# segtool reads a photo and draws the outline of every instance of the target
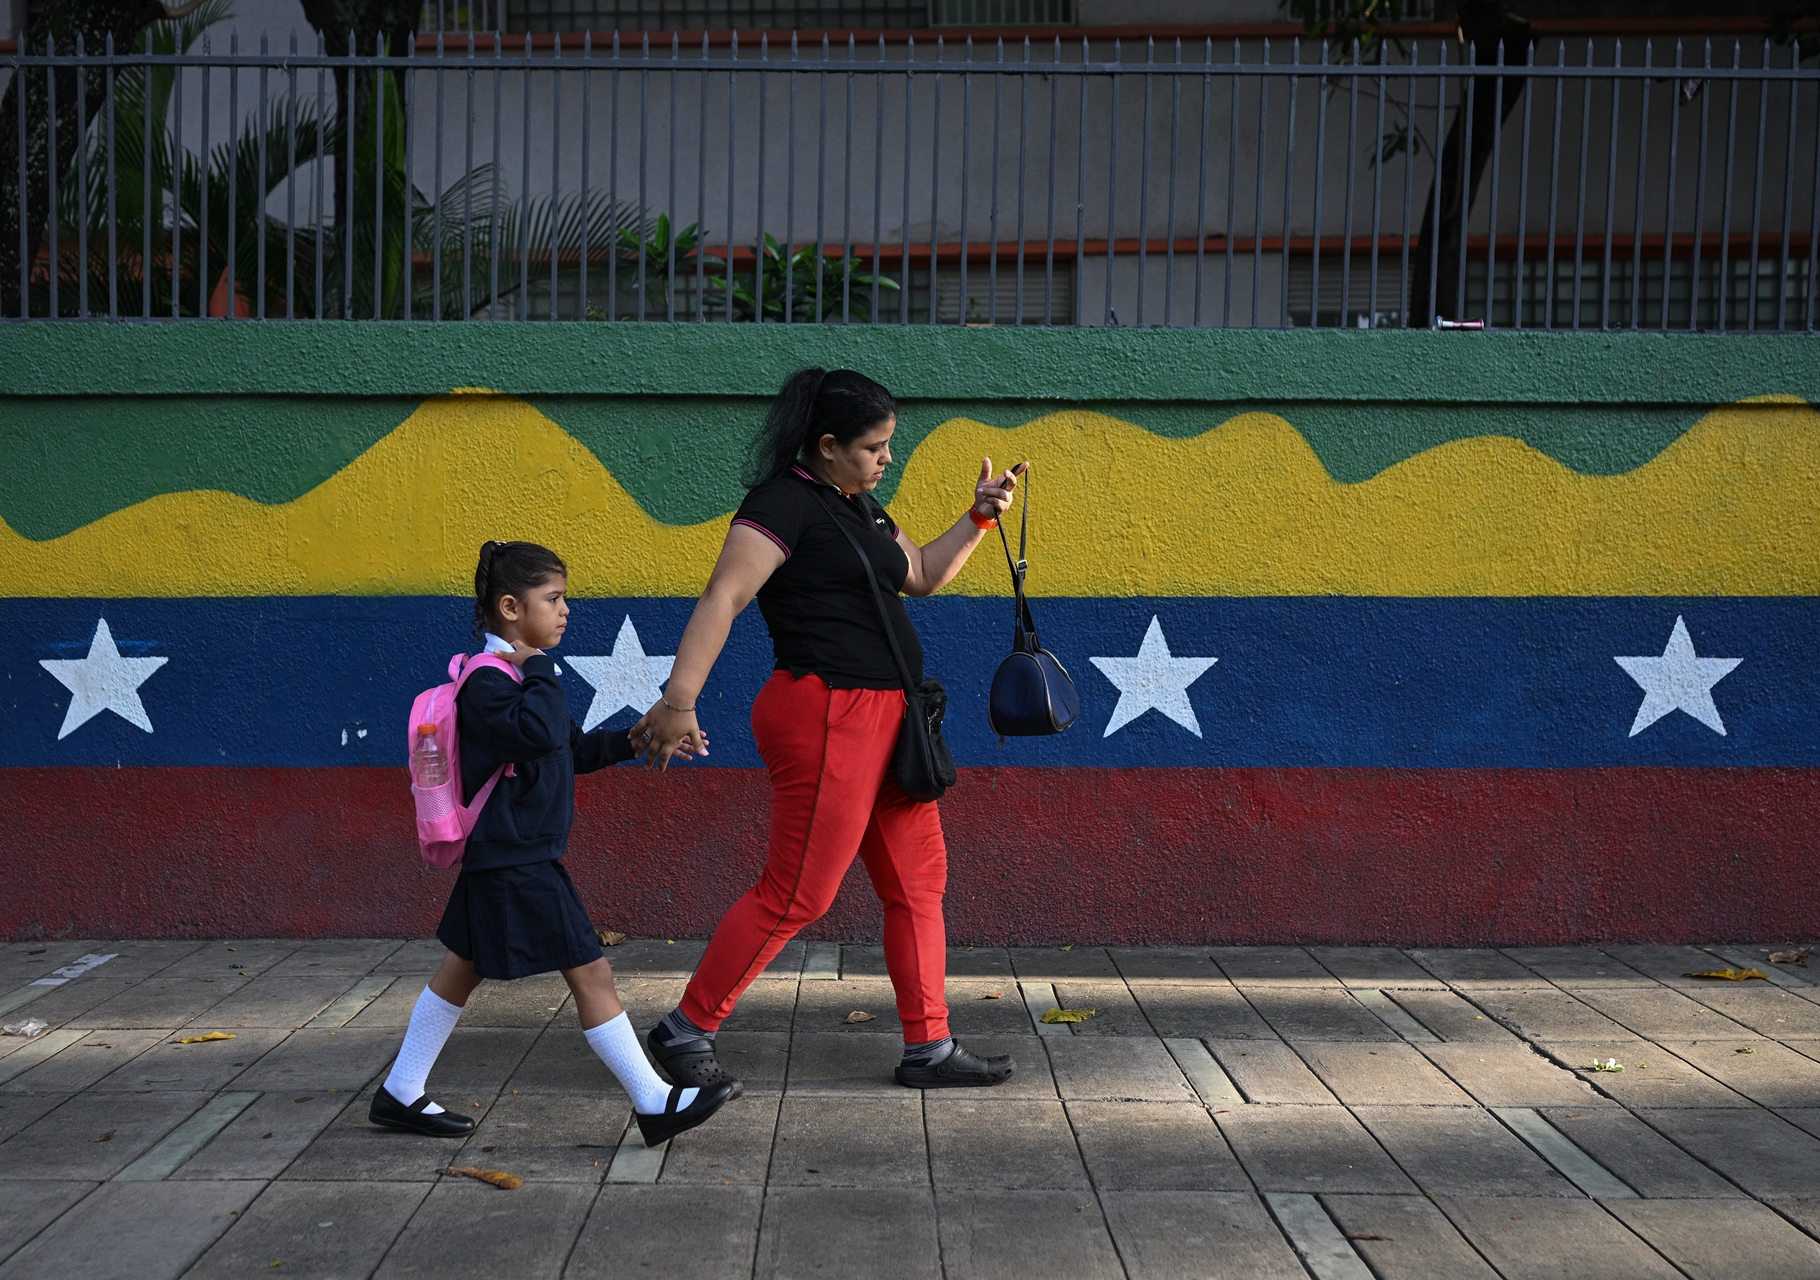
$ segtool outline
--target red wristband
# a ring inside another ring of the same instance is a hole
[[[998,526],[998,521],[996,517],[990,517],[982,516],[975,507],[970,507],[967,514],[974,524],[981,530],[989,530]]]

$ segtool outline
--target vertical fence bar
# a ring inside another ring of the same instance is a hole
[[[1355,43],[1351,59],[1354,70],[1350,78],[1347,134],[1346,187],[1343,209],[1341,286],[1339,324],[1345,327],[1350,309],[1356,172],[1358,98],[1359,78],[1356,59],[1357,48]]]
[[[157,209],[154,204],[152,149],[152,83],[153,69],[148,63],[143,70],[142,91],[142,198],[141,209],[142,235],[140,269],[141,287],[141,316],[149,320],[152,314],[153,228],[155,222],[161,220],[164,198],[162,187],[157,191]],[[148,29],[145,39],[145,50],[149,58],[152,47],[152,35]],[[292,80],[293,118],[295,114],[295,69],[291,73]],[[294,221],[287,218],[287,237]],[[296,42],[294,32],[290,41],[294,52]],[[294,278],[294,266],[289,269],[289,275]],[[22,112],[24,94],[19,95]],[[287,251],[291,247],[287,239]]]
[[[1574,233],[1574,274],[1572,296],[1573,317],[1571,327],[1576,330],[1582,328],[1584,265],[1584,238],[1591,107],[1592,81],[1590,75],[1581,78],[1583,92],[1581,101],[1579,155]],[[1586,43],[1582,67],[1590,68],[1594,58],[1593,44],[1590,38]]]
[[[1766,75],[1757,81],[1757,94],[1759,106],[1753,173],[1753,183],[1748,284],[1746,289],[1747,309],[1746,328],[1753,331],[1757,328],[1760,291],[1760,238],[1766,138],[1770,84]],[[1766,39],[1762,46],[1760,70],[1767,72],[1770,66],[1771,44]]]
[[[938,283],[939,199],[940,179],[942,66],[945,60],[945,41],[938,35],[935,50],[935,61],[937,69],[934,73],[931,137],[931,170],[932,174],[930,204],[931,211],[929,257],[929,325],[938,323]]]
[[[646,319],[648,284],[647,264],[649,256],[648,249],[649,204],[648,187],[650,39],[647,31],[641,38],[641,63],[639,74],[638,181],[638,208],[635,234],[639,241],[636,259],[636,317],[640,322]]]
[[[1673,270],[1680,126],[1683,55],[1683,40],[1677,39],[1675,43],[1674,73],[1669,96],[1670,122],[1667,175],[1664,190],[1664,234],[1662,276],[1663,281],[1659,328],[1665,333],[1669,327],[1670,309],[1673,286]]]
[[[845,108],[843,119],[843,173],[846,179],[841,183],[843,194],[841,271],[842,275],[841,324],[851,324],[852,279],[857,258],[852,225],[854,101],[856,46],[854,33],[849,32],[846,53],[847,68],[844,74]]]
[[[871,282],[869,286],[870,302],[868,309],[868,324],[879,323],[882,262],[882,209],[883,193],[882,174],[884,159],[883,137],[884,127],[883,100],[886,88],[885,70],[886,50],[883,34],[878,37],[876,61],[879,69],[872,77],[875,121],[872,171],[874,180]],[[908,291],[907,276],[900,284],[900,294]],[[900,266],[900,276],[905,274]]]
[[[108,256],[108,318],[118,319],[118,261],[117,136],[116,89],[117,70],[113,64],[115,52],[113,35],[109,32],[106,42],[106,54],[109,61],[105,71],[106,165]],[[1791,93],[1791,123],[1793,114]]]
[[[1084,66],[1090,61],[1090,48],[1087,39],[1083,37],[1081,44],[1083,71],[1079,78],[1077,136],[1077,175],[1076,250],[1072,310],[1073,324],[1084,324],[1084,304],[1082,284],[1085,274],[1085,143],[1087,123],[1087,97],[1089,82]]]
[[[329,154],[328,121],[326,109],[327,71],[319,64],[317,71],[317,156],[312,183],[312,196],[314,227],[314,318],[321,321],[325,316],[325,247],[327,218],[330,208],[325,202],[326,178],[334,173]],[[326,45],[325,33],[318,31],[317,36],[317,58],[324,56]]]
[[[1524,328],[1524,309],[1527,290],[1526,271],[1526,252],[1527,222],[1531,167],[1531,148],[1534,74],[1534,51],[1532,46],[1528,55],[1530,71],[1525,78],[1523,90],[1523,123],[1521,135],[1518,213],[1515,241],[1513,300],[1513,328]]]
[[[1622,81],[1614,76],[1608,87],[1611,100],[1608,129],[1608,159],[1605,180],[1605,219],[1601,268],[1599,327],[1603,330],[1610,326],[1609,306],[1611,281],[1612,243],[1614,238],[1618,155],[1617,142],[1620,119]],[[1614,40],[1614,70],[1622,66],[1622,43]]]
[[[707,129],[709,75],[706,66],[710,56],[709,34],[703,30],[700,56],[704,65],[697,77],[698,109],[697,209],[695,247],[695,322],[706,322],[706,296],[707,288],[706,265],[707,193],[706,189]],[[583,158],[583,203],[588,202],[586,132],[584,127]],[[584,263],[582,285],[583,311],[585,316],[586,283],[589,264]],[[586,113],[588,72],[584,72],[584,117]],[[591,43],[583,55],[591,59]]]
[[[1106,253],[1104,277],[1104,325],[1116,324],[1116,312],[1113,305],[1114,287],[1114,264],[1116,253],[1117,228],[1116,217],[1118,185],[1119,112],[1122,77],[1118,69],[1122,64],[1122,41],[1115,39],[1113,47],[1113,71],[1109,78],[1111,101],[1108,135],[1108,220],[1106,230]]]
[[[347,101],[342,104],[344,115],[343,146],[346,168],[346,191],[339,193],[340,205],[337,211],[340,251],[343,270],[342,319],[352,319],[354,302],[354,235],[356,223],[357,184],[356,180],[358,71],[350,65],[347,69]],[[203,155],[207,154],[206,128],[207,124],[208,73],[205,69],[203,87],[203,108],[204,126]],[[356,34],[349,30],[347,38],[347,49],[357,52]],[[199,248],[206,252],[207,238],[206,229],[199,235]]]
[[[820,324],[823,320],[823,295],[826,281],[825,226],[827,89],[829,56],[830,52],[828,37],[825,31],[822,37],[822,69],[816,75],[818,98],[815,222],[816,228],[814,251],[814,283],[815,295],[813,313],[814,322]]]
[[[1002,71],[1004,56],[1003,39],[995,41],[996,60],[1000,67],[993,77],[993,118],[991,180],[988,203],[988,224],[989,246],[988,269],[988,301],[987,324],[998,323],[997,288],[998,269],[999,211],[998,189],[1002,142],[1002,88],[1005,77]]]
[[[1173,290],[1175,271],[1178,160],[1181,84],[1180,72],[1182,48],[1179,36],[1175,42],[1175,65],[1177,69],[1170,77],[1171,93],[1167,206],[1165,225],[1165,277],[1164,281],[1163,326],[1170,327],[1174,324],[1173,303]]]
[[[1269,77],[1264,68],[1270,63],[1270,43],[1268,37],[1263,40],[1260,72],[1258,76],[1259,99],[1258,138],[1254,171],[1254,214],[1252,226],[1252,290],[1250,327],[1257,328],[1260,322],[1262,245],[1268,90]]]
[[[551,142],[549,243],[548,247],[550,292],[548,317],[553,322],[559,319],[560,293],[559,261],[561,247],[560,143],[561,125],[560,114],[562,91],[562,34],[558,32],[553,35],[551,86]]]
[[[1810,199],[1810,229],[1808,249],[1806,283],[1805,332],[1814,332],[1817,315],[1820,310],[1820,92],[1816,92],[1814,145]]]
[[[969,36],[965,41],[962,80],[961,153],[959,183],[959,229],[960,233],[959,256],[959,288],[956,323],[963,326],[968,323],[968,295],[970,242],[969,231],[970,209],[971,124],[973,42]]]
[[[14,95],[16,106],[15,122],[17,169],[16,176],[17,204],[15,209],[18,245],[18,281],[20,305],[19,319],[30,317],[30,271],[31,251],[28,228],[29,222],[26,194],[28,185],[26,156],[28,152],[26,114],[28,69],[20,62],[15,62],[13,80],[19,86]],[[22,35],[17,46],[23,56],[29,53],[28,40]],[[145,97],[149,105],[149,92]],[[148,127],[146,138],[151,135]]]
[[[1468,234],[1471,210],[1469,197],[1473,164],[1473,136],[1478,93],[1479,79],[1476,44],[1468,43],[1464,49],[1460,83],[1462,102],[1457,111],[1463,114],[1458,183],[1461,191],[1459,215],[1459,243],[1456,262],[1455,295],[1452,303],[1453,319],[1465,319]],[[1437,218],[1437,240],[1439,240],[1439,222]]]
[[[1017,249],[1016,254],[1014,307],[1013,324],[1021,326],[1024,322],[1026,209],[1030,74],[1019,77],[1020,100],[1019,113],[1018,167],[1016,226]],[[1023,41],[1023,62],[1027,70],[1031,60],[1031,42],[1027,34]]]
[[[1498,74],[1494,79],[1491,107],[1494,117],[1491,159],[1491,182],[1487,219],[1488,241],[1487,246],[1485,324],[1489,327],[1495,323],[1498,239],[1501,188],[1502,142],[1504,120],[1505,68],[1505,43],[1501,38],[1497,44],[1495,62]],[[1517,289],[1513,287],[1513,309],[1516,304]]]
[[[1222,327],[1230,327],[1231,320],[1235,250],[1234,240],[1236,216],[1237,153],[1240,72],[1242,65],[1242,47],[1236,37],[1232,46],[1232,60],[1229,75],[1229,105],[1227,199],[1224,240],[1224,273],[1222,311]],[[1211,40],[1209,40],[1207,58],[1211,66]]]
[[[259,88],[257,162],[258,182],[255,193],[257,213],[255,219],[255,317],[262,320],[267,318],[267,251],[266,207],[270,194],[268,165],[269,99],[269,66],[264,60],[269,57],[269,38],[263,31],[260,38],[261,64],[258,77]]]
[[[77,135],[75,160],[77,191],[77,252],[76,256],[77,316],[84,319],[88,317],[90,191],[88,157],[90,149],[89,134],[85,128]],[[88,66],[81,60],[85,55],[83,35],[78,32],[76,44],[78,62],[76,68],[76,98],[79,122],[86,113]]]
[[[1690,331],[1701,328],[1700,312],[1702,252],[1704,244],[1708,146],[1710,129],[1710,93],[1704,91],[1711,83],[1708,77],[1696,91],[1700,99],[1700,140],[1697,152],[1696,169],[1694,227],[1690,283]],[[1711,38],[1704,40],[1704,69],[1711,69],[1712,49]]]
[[[1199,136],[1197,183],[1195,288],[1191,324],[1198,329],[1203,323],[1207,227],[1207,186],[1212,76],[1210,70],[1212,62],[1212,40],[1209,36],[1204,43],[1203,71],[1200,77],[1202,91]],[[1228,129],[1229,138],[1235,131],[1236,121],[1230,121]],[[1230,244],[1230,227],[1228,227],[1228,249]]]
[[[768,35],[761,33],[757,75],[758,106],[755,207],[757,224],[753,298],[754,302],[754,322],[765,322],[764,284],[766,271],[767,232],[765,226],[765,166],[768,138],[766,124],[768,101],[768,79],[766,73],[768,58]]]
[[[46,109],[46,128],[48,207],[47,258],[48,290],[48,319],[61,319],[60,289],[61,263],[61,229],[59,211],[59,180],[60,168],[57,151],[56,106],[56,66],[52,64],[46,67],[47,90]],[[54,37],[47,37],[47,55],[55,57]],[[25,187],[21,182],[21,219],[25,214],[24,201]]]
[[[520,225],[518,261],[517,313],[520,319],[530,320],[529,280],[530,276],[530,248],[533,225],[534,202],[531,197],[531,157],[532,67],[533,43],[528,34],[523,41],[521,73],[522,82],[521,135],[521,183],[519,191]]]
[[[1719,245],[1719,303],[1718,330],[1724,333],[1730,322],[1729,314],[1732,289],[1730,255],[1732,200],[1735,170],[1735,129],[1738,103],[1739,81],[1735,74],[1729,83]],[[1740,69],[1741,41],[1734,40],[1732,66],[1734,73]]]
[[[1384,152],[1384,119],[1386,99],[1388,95],[1387,62],[1387,43],[1380,41],[1378,48],[1378,68],[1376,78],[1376,109],[1372,136],[1374,149],[1371,237],[1367,314],[1367,326],[1377,328],[1380,275],[1380,244],[1382,217]]]
[[[225,305],[224,318],[232,320],[238,313],[237,274],[238,185],[237,181],[238,163],[237,131],[239,127],[238,96],[239,70],[230,63],[228,74],[228,137],[226,250],[224,260]],[[236,60],[239,52],[237,30],[230,30],[230,58]],[[203,172],[208,173],[209,159],[205,150],[203,158]]]
[[[1293,216],[1293,198],[1295,163],[1295,141],[1300,79],[1299,71],[1301,54],[1300,41],[1298,36],[1292,42],[1291,66],[1296,69],[1288,77],[1288,105],[1284,151],[1285,169],[1281,227],[1280,309],[1278,327],[1287,328],[1291,323],[1289,308],[1290,296],[1290,270]]]
[[[1315,168],[1313,181],[1310,298],[1310,328],[1320,327],[1319,289],[1323,224],[1323,198],[1326,172],[1325,153],[1328,93],[1328,79],[1325,73],[1328,65],[1330,42],[1323,37],[1320,48],[1319,64],[1321,71],[1316,81],[1316,106],[1317,110]],[[1288,233],[1288,219],[1286,215],[1284,231]]]
[[[1790,280],[1789,259],[1795,173],[1794,141],[1797,124],[1796,103],[1800,82],[1792,79],[1788,84],[1784,166],[1782,183],[1784,196],[1781,224],[1777,274],[1776,328],[1779,333],[1786,327],[1787,294]],[[1790,70],[1796,70],[1799,64],[1798,50],[1791,49]]]
[[[502,187],[502,146],[504,79],[503,41],[499,32],[494,31],[492,44],[493,88],[491,99],[493,124],[489,170],[490,215],[488,229],[488,317],[491,322],[499,319],[500,281],[500,251],[503,240],[501,209]],[[470,232],[464,239],[463,306],[468,309],[463,315],[471,314],[472,305],[466,261],[471,258],[472,237]],[[469,44],[471,52],[473,41],[470,33]],[[471,213],[471,197],[467,201]]]
[[[1404,184],[1401,215],[1399,300],[1399,327],[1409,328],[1409,309],[1415,301],[1410,273],[1411,255],[1410,224],[1414,206],[1413,181],[1415,144],[1419,134],[1417,128],[1417,78],[1413,72],[1419,64],[1420,44],[1411,45],[1410,75],[1408,81],[1405,142],[1403,153]],[[1380,166],[1383,161],[1380,149]]]
[[[1630,314],[1628,328],[1640,329],[1645,287],[1645,274],[1642,257],[1643,230],[1646,218],[1644,200],[1646,172],[1649,166],[1650,79],[1646,78],[1641,82],[1640,95],[1638,157],[1633,199],[1633,222]],[[1645,40],[1643,64],[1646,68],[1653,67],[1653,40]],[[1666,289],[1666,270],[1663,283]]]
[[[1056,231],[1055,223],[1056,189],[1059,151],[1060,73],[1051,73],[1050,79],[1049,143],[1046,222],[1044,325],[1052,324]],[[1053,64],[1059,67],[1062,60],[1062,46],[1059,36],[1054,39],[1052,55]]]
[[[1555,95],[1552,121],[1549,208],[1546,233],[1547,238],[1544,328],[1555,328],[1556,246],[1558,235],[1558,215],[1560,148],[1562,128],[1565,77],[1558,73],[1565,67],[1565,38],[1557,44],[1557,75],[1555,79]]]
[[[1437,90],[1435,109],[1435,146],[1434,197],[1432,205],[1432,244],[1427,246],[1430,257],[1428,280],[1427,316],[1429,329],[1437,328],[1438,315],[1438,272],[1441,235],[1443,173],[1446,157],[1445,122],[1447,43],[1441,42],[1438,63],[1441,74],[1436,77]],[[1463,94],[1463,100],[1470,97],[1469,88]],[[1464,86],[1471,82],[1462,80]]]
[[[588,288],[593,260],[593,240],[591,174],[591,131],[592,31],[583,33],[581,78],[581,113],[579,189],[581,223],[577,299],[577,321],[589,320]],[[698,263],[702,253],[698,233],[697,250]],[[698,229],[706,219],[697,218]],[[705,129],[705,97],[704,93],[703,118]]]
[[[1140,154],[1139,209],[1137,233],[1137,288],[1135,304],[1135,323],[1140,328],[1145,327],[1145,291],[1147,271],[1148,207],[1150,163],[1150,148],[1153,114],[1154,56],[1154,37],[1146,40],[1146,72],[1143,76],[1144,100]]]
[[[680,60],[680,34],[671,32],[671,68],[669,74],[669,115],[666,124],[669,145],[668,166],[668,211],[671,221],[671,229],[667,240],[664,289],[667,321],[674,322],[676,318],[675,298],[678,239],[680,228],[679,200],[677,182],[677,155],[679,72],[675,64]],[[581,247],[585,262],[586,245],[584,241]]]
[[[443,317],[443,224],[444,202],[443,163],[445,138],[444,119],[445,73],[442,64],[445,54],[445,37],[439,28],[436,38],[436,68],[434,74],[434,95],[435,121],[432,162],[431,246],[430,319],[440,321]],[[471,314],[472,199],[470,191],[467,196],[468,209],[463,221],[462,271],[463,275],[462,314],[464,318]],[[473,106],[473,73],[471,68],[465,72],[467,173],[472,173]],[[494,109],[497,116],[499,101],[495,93]],[[470,59],[473,51],[470,35]]]
[[[374,71],[374,102],[373,121],[374,143],[374,262],[373,297],[374,319],[383,318],[385,313],[383,263],[384,229],[384,201],[386,182],[386,162],[384,136],[385,70],[383,64],[376,64]],[[383,59],[386,49],[383,34],[376,37],[376,56]],[[234,308],[230,289],[230,315]]]
[[[912,281],[910,261],[911,234],[910,230],[913,126],[914,112],[915,40],[912,36],[907,43],[905,83],[903,184],[901,195],[901,231],[899,313],[899,324],[910,324]]]

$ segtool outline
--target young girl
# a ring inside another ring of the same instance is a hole
[[[461,1136],[474,1128],[474,1119],[444,1110],[425,1093],[426,1078],[468,999],[483,979],[509,980],[559,969],[571,989],[585,1039],[629,1093],[644,1140],[651,1146],[702,1123],[738,1092],[737,1081],[700,1089],[668,1086],[651,1068],[616,994],[612,971],[562,860],[574,817],[574,774],[593,771],[635,756],[627,734],[603,729],[584,734],[573,725],[556,663],[544,650],[557,646],[566,628],[566,565],[554,552],[529,542],[489,542],[482,548],[475,579],[475,629],[491,651],[522,670],[522,684],[497,669],[483,668],[468,678],[457,700],[457,718],[464,803],[505,763],[514,767],[496,786],[466,843],[462,866],[437,933],[447,950],[440,968],[415,1004],[403,1046],[368,1115],[373,1124],[433,1136]]]

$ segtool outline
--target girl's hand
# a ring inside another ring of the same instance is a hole
[[[526,645],[521,641],[513,640],[513,649],[509,652],[499,652],[498,656],[515,666],[522,668],[523,663],[531,656],[542,654],[544,651]]]
[[[647,731],[639,726],[645,724],[642,720],[628,731],[628,740],[635,753],[643,754],[649,745],[644,736]],[[686,760],[696,758],[688,741],[679,744],[675,753],[676,757]],[[706,757],[709,753],[710,740],[704,731],[701,736],[699,756]]]
[[[990,457],[982,459],[981,473],[974,492],[974,510],[984,517],[996,519],[1009,508],[1019,475],[1029,466],[1026,462],[1006,471],[998,478],[993,477]]]
[[[682,756],[685,760],[708,755],[708,741],[697,721],[694,710],[676,712],[661,699],[631,729],[631,739],[635,746],[642,744],[646,766],[663,771],[674,756]]]

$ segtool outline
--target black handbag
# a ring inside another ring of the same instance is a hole
[[[817,486],[817,491],[837,528],[855,549],[869,582],[887,641],[899,671],[906,699],[905,713],[893,752],[892,773],[900,788],[914,801],[929,802],[939,799],[959,779],[954,759],[941,733],[948,697],[944,686],[934,678],[913,679],[900,647],[870,559]]]
[[[1015,609],[1012,651],[995,671],[989,695],[988,714],[991,729],[1002,738],[1013,736],[1041,736],[1059,733],[1070,727],[1080,715],[1080,699],[1072,679],[1056,658],[1041,646],[1025,592],[1028,508],[1030,501],[1029,478],[1026,471],[1018,557],[1013,561],[1001,520],[1000,532],[1014,588]]]

